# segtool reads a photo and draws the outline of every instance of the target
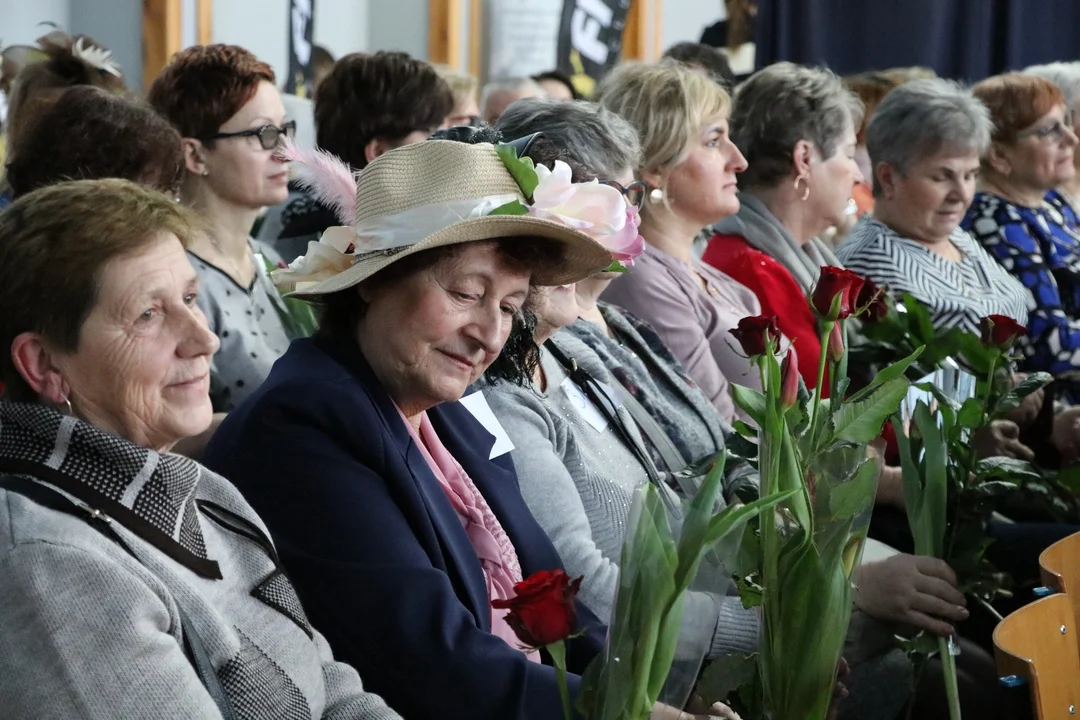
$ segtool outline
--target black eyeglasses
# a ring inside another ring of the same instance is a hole
[[[599,183],[612,187],[620,192],[624,197],[629,205],[636,207],[639,211],[643,210],[649,189],[648,183],[642,181],[635,181],[626,186],[614,180],[606,179],[600,179]]]
[[[1022,138],[1033,136],[1045,143],[1059,142],[1064,139],[1068,131],[1073,129],[1073,124],[1071,116],[1067,116],[1061,121],[1057,121],[1053,124],[1049,126],[1028,130],[1020,133],[1015,137]]]
[[[291,138],[295,136],[296,126],[296,121],[288,121],[283,126],[265,125],[258,128],[234,132],[220,133],[204,139],[213,140],[237,137],[257,137],[263,150],[272,150],[278,147],[284,137]]]

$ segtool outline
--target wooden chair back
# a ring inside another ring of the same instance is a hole
[[[1080,711],[1080,652],[1078,648],[1077,627],[1071,602],[1064,594],[1054,594],[1021,607],[999,623],[993,635],[998,672],[1001,677],[1016,676],[1026,681],[1029,687],[1034,717],[1038,720],[1076,720]]]
[[[1040,554],[1039,562],[1042,581],[1045,586],[1069,596],[1073,606],[1075,623],[1080,627],[1080,533],[1076,533],[1058,541],[1047,548]]]

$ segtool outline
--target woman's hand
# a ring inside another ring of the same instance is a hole
[[[1025,428],[1031,425],[1036,419],[1041,411],[1045,398],[1045,389],[1041,388],[1024,398],[1018,406],[1006,415],[1006,419],[1015,422],[1020,428]],[[1013,384],[1018,385],[1026,379],[1028,375],[1021,373],[1013,374]]]
[[[868,615],[880,620],[910,625],[940,636],[949,636],[956,631],[951,623],[967,619],[966,598],[957,588],[956,576],[950,567],[941,559],[905,554],[900,554],[881,561],[863,564],[859,567],[854,598],[856,607]]]
[[[841,703],[850,694],[841,679],[850,672],[850,668],[845,658],[840,657],[837,668],[837,679],[834,688],[834,692],[827,716],[827,720],[837,720]]]
[[[1075,406],[1066,409],[1056,414],[1053,421],[1052,438],[1053,443],[1062,455],[1062,466],[1070,464],[1080,457],[1080,406]]]
[[[1010,420],[995,420],[975,433],[972,443],[978,458],[983,458],[1001,456],[1030,461],[1034,458],[1034,452],[1027,446],[1019,440],[1020,427],[1016,423]]]
[[[696,706],[693,701],[688,707],[688,711],[681,711],[674,707],[658,703],[654,707],[653,711],[650,715],[650,720],[706,720],[710,718],[720,718],[724,720],[741,720],[740,716],[723,703],[717,703],[709,708],[700,708],[700,701]]]

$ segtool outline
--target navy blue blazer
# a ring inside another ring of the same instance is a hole
[[[293,342],[260,389],[226,418],[207,449],[204,464],[234,482],[267,525],[313,625],[328,638],[336,658],[357,668],[366,686],[409,720],[432,718],[554,720],[563,716],[553,667],[532,662],[490,631],[490,607],[483,570],[457,515],[406,428],[396,408],[356,346],[318,337]],[[445,403],[427,412],[442,442],[477,485],[515,546],[524,575],[562,566],[555,548],[525,505],[509,455],[488,460],[494,438],[460,403]],[[602,647],[605,628],[591,612],[578,602],[579,624],[590,631],[567,644],[569,670],[579,674]],[[574,693],[581,679],[569,678]]]

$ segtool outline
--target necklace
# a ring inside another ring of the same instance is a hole
[[[233,260],[223,250],[217,238],[212,235],[208,235],[209,240],[216,252],[233,270],[236,281],[243,286],[246,285],[247,276]],[[250,261],[251,257],[250,248],[244,255]]]

